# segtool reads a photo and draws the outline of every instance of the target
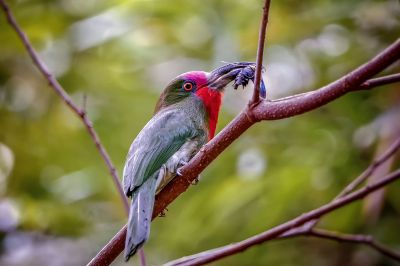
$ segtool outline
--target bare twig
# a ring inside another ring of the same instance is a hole
[[[368,167],[368,168],[363,171],[363,173],[356,178],[343,189],[334,199],[335,200],[344,196],[348,194],[354,190],[374,173],[377,168],[384,163],[394,155],[400,148],[400,138],[398,138],[381,156],[373,161]],[[309,222],[303,226],[299,228],[295,228],[290,231],[286,232],[282,237],[291,237],[292,235],[296,235],[300,233],[307,232],[318,224],[319,218]]]
[[[197,254],[179,259],[165,264],[165,266],[186,266],[203,265],[243,251],[252,246],[260,244],[272,239],[278,238],[279,236],[293,228],[299,227],[309,221],[313,220],[362,198],[371,193],[395,181],[400,178],[400,169],[399,169],[384,177],[379,181],[356,191],[334,201],[324,205],[316,209],[303,214],[287,222],[281,224],[271,229],[242,241],[222,247],[207,251]]]
[[[16,20],[9,7],[4,0],[0,0],[0,5],[6,16],[7,20],[10,25],[16,32],[25,47],[33,62],[53,89],[74,113],[81,119],[97,148],[107,167],[115,185],[124,204],[125,210],[129,213],[129,205],[120,183],[118,175],[110,157],[102,144],[98,135],[94,129],[92,123],[88,117],[84,109],[80,109],[72,100],[68,94],[51,73],[45,63],[40,58],[30,42],[28,37],[22,30],[16,21]]]
[[[139,254],[141,265],[142,266],[146,266],[146,264],[147,266],[146,259],[143,247],[139,249]]]
[[[374,173],[376,169],[394,155],[396,154],[396,153],[400,148],[400,138],[399,138],[394,141],[394,142],[380,157],[373,161],[365,171],[353,181],[343,189],[341,193],[334,199],[336,199],[343,196],[348,194],[356,188]]]
[[[346,234],[338,232],[327,230],[315,228],[311,228],[308,230],[300,231],[289,235],[284,237],[276,238],[279,239],[287,239],[300,236],[309,237],[313,237],[332,240],[334,241],[351,243],[358,244],[366,245],[380,253],[394,259],[395,260],[400,261],[400,252],[395,251],[381,243],[375,240],[373,236],[369,235],[359,234]]]
[[[83,94],[82,107],[82,111],[86,113],[87,113],[87,94],[85,93]]]
[[[257,53],[256,67],[255,76],[254,87],[253,96],[251,101],[250,104],[253,105],[257,104],[260,100],[259,94],[261,77],[264,47],[266,32],[268,21],[270,5],[270,0],[265,0],[263,8],[263,14],[259,32],[258,46]]]
[[[379,86],[390,84],[397,82],[400,82],[400,73],[395,73],[397,74],[393,74],[385,76],[372,79],[364,83],[358,88],[354,89],[355,90],[367,90],[374,87]]]
[[[400,253],[395,251],[376,241],[372,236],[368,235],[362,235],[346,234],[320,229],[313,229],[302,236],[308,236],[328,239],[341,242],[346,242],[366,245],[379,252],[397,261],[400,261]]]

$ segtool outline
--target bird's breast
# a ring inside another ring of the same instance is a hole
[[[199,97],[203,104],[205,108],[206,115],[206,119],[208,122],[209,139],[212,139],[214,137],[216,129],[216,125],[218,121],[219,112],[221,107],[222,99],[223,94],[217,90],[205,87],[196,92],[196,96]]]

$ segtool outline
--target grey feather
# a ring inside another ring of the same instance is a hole
[[[132,203],[130,209],[129,220],[127,228],[127,234],[125,244],[125,252],[124,256],[126,261],[145,243],[149,236],[150,232],[150,226],[154,203],[157,180],[156,176],[159,174],[156,172],[153,177],[149,178],[133,195]]]
[[[192,97],[188,97],[186,100],[161,110],[150,120],[138,135],[131,145],[127,158],[123,174],[123,181],[124,191],[127,196],[132,196],[132,200],[128,224],[126,241],[125,246],[125,259],[127,260],[145,243],[149,236],[150,232],[150,227],[156,191],[159,192],[176,174],[178,168],[189,161],[194,154],[205,144],[208,138],[208,128],[204,117],[200,115],[204,113],[204,106],[198,98]]]
[[[185,142],[195,138],[200,138],[204,145],[207,139],[207,134],[208,128],[204,123],[204,119],[200,119],[194,115],[190,115],[178,106],[172,106],[175,108],[168,108],[157,113],[144,127],[133,142],[129,151],[123,173],[123,184],[126,195],[129,196],[151,176],[162,167],[174,153],[178,151]],[[203,106],[199,100],[193,99],[184,102],[190,105],[191,109],[201,113]]]

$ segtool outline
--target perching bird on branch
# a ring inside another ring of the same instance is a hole
[[[255,63],[240,62],[227,64],[209,73],[200,71],[187,72],[175,78],[169,83],[160,96],[156,106],[154,115],[141,131],[131,145],[123,173],[123,182],[125,194],[132,199],[129,217],[125,247],[125,256],[126,262],[145,243],[149,236],[155,195],[179,173],[179,168],[187,164],[206,142],[214,137],[217,122],[224,89],[229,82],[234,81],[234,87],[247,85],[250,79],[254,81]],[[260,95],[265,97],[265,87],[261,82]]]

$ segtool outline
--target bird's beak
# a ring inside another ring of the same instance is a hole
[[[216,89],[220,91],[224,91],[223,90],[230,82],[234,81],[244,68],[252,68],[254,74],[255,64],[256,63],[248,62],[238,62],[234,63],[230,63],[216,69],[209,73],[207,86],[210,88]]]

